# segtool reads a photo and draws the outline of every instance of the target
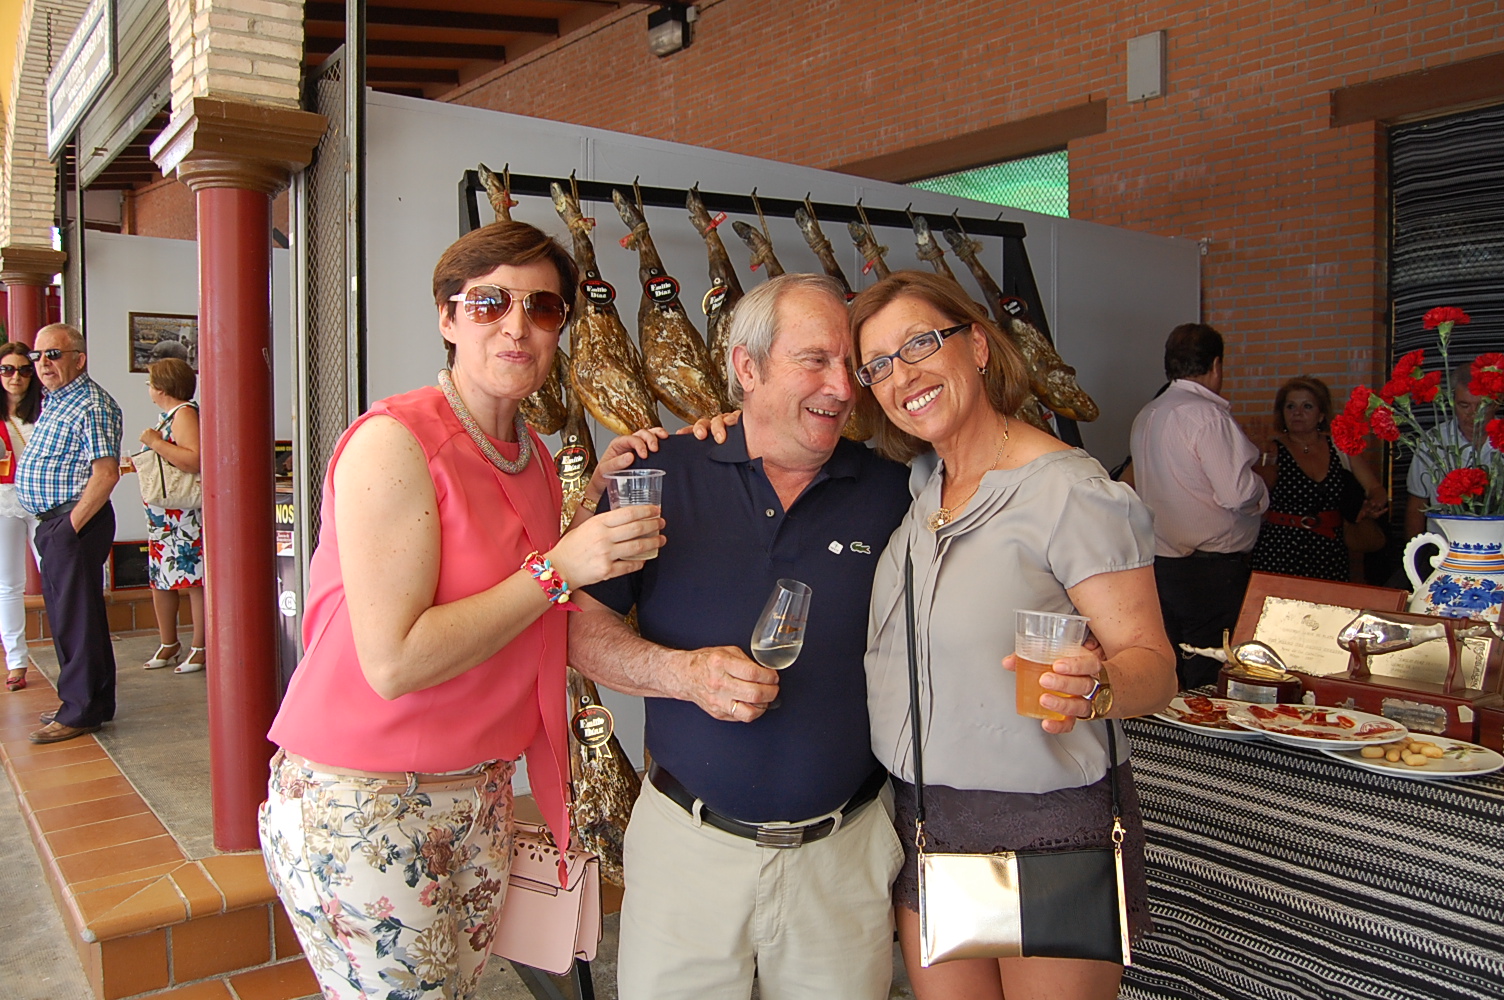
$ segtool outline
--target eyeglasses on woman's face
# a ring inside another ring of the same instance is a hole
[[[973,324],[966,322],[949,328],[934,330],[919,334],[905,342],[897,352],[872,359],[859,367],[856,372],[857,379],[862,385],[870,387],[882,381],[892,374],[895,359],[900,359],[910,364],[915,364],[935,354],[949,337],[969,329]]]
[[[451,296],[449,301],[462,303],[466,316],[479,325],[489,325],[502,321],[519,298],[527,318],[537,327],[547,333],[557,333],[562,330],[569,314],[569,305],[558,293],[547,290],[534,290],[523,293],[492,284],[474,285],[464,293]]]
[[[31,378],[34,374],[35,369],[33,365],[20,365],[0,364],[0,377],[16,377]]]
[[[42,351],[35,350],[28,352],[27,356],[34,362],[44,359],[55,362],[61,359],[65,354],[78,353],[84,353],[80,350],[76,349],[66,349],[50,348]]]

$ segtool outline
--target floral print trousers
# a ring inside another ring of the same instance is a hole
[[[321,774],[279,753],[273,758],[268,798],[260,810],[260,835],[267,869],[327,1000],[466,1000],[476,992],[505,894],[511,857],[513,762],[494,762],[465,777],[400,784],[380,779]]]

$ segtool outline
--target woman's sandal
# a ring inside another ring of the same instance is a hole
[[[18,691],[27,687],[27,668],[10,669],[6,681],[6,689],[9,691]]]
[[[181,660],[181,642],[169,644],[161,644],[153,657],[144,663],[144,668],[149,670],[175,666]]]
[[[205,670],[205,661],[206,647],[190,647],[189,656],[174,668],[174,672],[180,674],[199,672]]]

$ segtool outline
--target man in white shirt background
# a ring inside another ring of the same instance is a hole
[[[1430,431],[1445,446],[1475,446],[1478,450],[1479,464],[1487,463],[1494,453],[1484,430],[1485,426],[1495,415],[1495,407],[1467,390],[1471,375],[1472,358],[1454,363],[1449,377],[1453,393],[1455,419]],[[1427,518],[1426,510],[1434,500],[1437,477],[1423,455],[1418,453],[1413,458],[1407,474],[1406,488],[1409,495],[1405,513],[1405,537],[1410,538],[1426,530],[1440,532],[1439,524]],[[1400,575],[1398,586],[1409,587]]]
[[[1229,401],[1222,396],[1224,343],[1220,333],[1206,324],[1180,324],[1169,334],[1165,349],[1165,374],[1172,384],[1138,413],[1131,431],[1131,451],[1135,488],[1155,515],[1155,575],[1167,633],[1175,646],[1220,647],[1223,630],[1235,626],[1249,577],[1247,555],[1253,547],[1269,500],[1266,486],[1253,469],[1260,453],[1231,417]],[[1186,659],[1183,652],[1176,668],[1183,689],[1213,682],[1221,664],[1204,656]]]

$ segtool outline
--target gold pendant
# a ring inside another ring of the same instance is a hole
[[[941,507],[927,519],[926,524],[930,531],[935,532],[952,521],[953,517],[951,509]]]

